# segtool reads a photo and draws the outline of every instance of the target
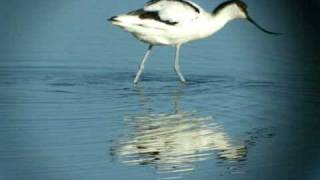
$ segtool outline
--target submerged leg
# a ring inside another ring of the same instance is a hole
[[[139,67],[139,69],[134,80],[134,84],[137,84],[139,81],[139,79],[144,69],[144,65],[146,61],[147,60],[149,55],[151,51],[153,46],[151,45],[150,44],[146,53],[143,58]]]
[[[180,70],[179,58],[180,46],[182,45],[177,45],[176,48],[175,62],[175,66],[174,67],[175,71],[179,77],[181,82],[183,83],[187,82],[186,81],[182,74]]]

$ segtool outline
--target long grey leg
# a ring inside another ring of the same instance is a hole
[[[150,44],[146,53],[143,58],[139,67],[139,69],[134,80],[134,84],[137,84],[139,81],[139,79],[144,69],[144,65],[149,56],[153,46],[151,45]]]
[[[176,50],[175,61],[175,67],[174,65],[175,71],[179,77],[181,82],[183,83],[187,82],[186,81],[182,74],[180,70],[179,58],[180,48],[181,45],[180,44],[176,46]]]

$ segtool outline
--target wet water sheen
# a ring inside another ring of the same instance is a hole
[[[5,93],[1,100],[2,111],[1,140],[3,145],[1,151],[5,179],[53,179],[57,176],[70,179],[102,179],[111,175],[115,179],[129,179],[133,177],[144,179],[197,178],[207,179],[217,176],[221,178],[240,177],[247,178],[264,168],[272,166],[288,168],[286,162],[273,157],[282,151],[300,145],[290,139],[305,133],[303,129],[297,128],[295,123],[314,116],[312,106],[320,102],[315,98],[318,91],[297,87],[294,91],[287,89],[283,83],[273,81],[242,80],[228,76],[210,76],[192,75],[187,85],[180,85],[175,76],[156,74],[146,74],[141,86],[135,87],[131,84],[131,73],[114,72],[110,74],[103,69],[71,68],[17,67],[19,68],[6,67],[1,69],[1,90]],[[292,135],[291,129],[295,129]],[[306,111],[305,107],[311,108]]]
[[[166,47],[155,48],[151,55],[139,86],[133,86],[132,81],[140,59],[147,47],[130,36],[105,23],[105,18],[120,12],[141,6],[142,2],[115,2],[112,7],[109,2],[96,1],[94,4],[79,0],[77,4],[60,2],[56,4],[34,1],[38,8],[25,6],[25,14],[41,14],[38,24],[30,16],[20,17],[11,16],[19,24],[6,26],[2,31],[8,32],[8,36],[3,37],[11,47],[3,45],[0,66],[0,179],[9,180],[23,179],[27,180],[86,179],[98,180],[107,179],[124,180],[135,179],[200,179],[284,179],[316,179],[319,172],[319,124],[320,82],[318,57],[317,52],[312,51],[312,44],[307,44],[297,32],[290,32],[283,36],[277,37],[269,36],[261,33],[245,22],[238,21],[231,24],[213,38],[183,46],[181,52],[181,68],[188,82],[184,85],[180,83],[172,68],[174,51]],[[277,22],[258,14],[261,5],[250,1],[253,12],[259,20],[273,28],[288,31],[292,18],[289,12]],[[5,7],[13,11],[20,4],[14,0]],[[281,11],[283,7],[270,4],[270,9]],[[215,7],[209,2],[201,2],[202,6]],[[13,36],[12,32],[19,32],[22,36]],[[27,24],[28,20],[35,23],[32,27]],[[48,30],[56,28],[53,32]]]

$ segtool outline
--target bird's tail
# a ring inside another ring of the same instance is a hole
[[[117,21],[117,17],[119,16],[114,16],[110,18],[107,20],[113,22]]]

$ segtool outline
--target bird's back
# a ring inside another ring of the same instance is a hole
[[[139,39],[150,44],[159,45],[173,45],[180,44],[197,39],[205,37],[212,32],[204,32],[208,28],[204,27],[209,19],[209,15],[197,5],[189,1],[177,0],[154,0],[149,2],[142,8],[113,18],[112,23],[131,33]]]

